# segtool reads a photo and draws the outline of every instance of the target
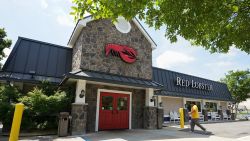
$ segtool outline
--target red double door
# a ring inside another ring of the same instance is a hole
[[[122,129],[128,129],[129,127],[129,112],[130,106],[129,108],[130,102],[130,98],[128,94],[111,93],[107,92],[102,92],[100,95],[99,115],[99,130],[103,130]]]

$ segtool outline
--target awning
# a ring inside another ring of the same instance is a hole
[[[138,87],[149,88],[160,89],[164,86],[154,81],[146,79],[135,78],[133,77],[129,77],[113,74],[108,73],[100,72],[85,70],[76,70],[78,71],[68,72],[70,73],[66,74],[64,80],[61,82],[64,83],[67,79],[71,78],[76,79],[82,79],[91,81],[102,82],[106,83],[124,85]]]

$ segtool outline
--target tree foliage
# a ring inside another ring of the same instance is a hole
[[[12,40],[6,39],[6,35],[7,36],[5,31],[4,28],[0,28],[0,62],[5,56],[6,58],[5,52],[4,54],[4,49],[7,48],[9,48],[10,47],[12,42],[10,41]],[[1,68],[1,63],[0,66]]]
[[[229,71],[228,74],[226,74],[225,78],[221,79],[221,81],[227,84],[229,90],[232,95],[232,96],[235,101],[235,102],[239,103],[246,100],[249,96],[250,92],[250,71],[248,70],[244,70],[242,71]]]
[[[11,126],[12,121],[14,112],[14,105],[20,102],[25,105],[22,120],[21,130],[27,131],[37,129],[56,129],[58,124],[57,120],[59,112],[69,112],[73,97],[71,93],[70,94],[70,89],[64,91],[59,89],[58,87],[54,86],[48,82],[43,82],[42,84],[30,91],[26,94],[21,94],[19,90],[16,87],[8,85],[2,85],[0,88],[0,120],[3,124],[3,131],[9,131]]]
[[[238,111],[238,106],[240,102],[245,101],[246,101],[247,98],[249,98],[250,90],[250,71],[248,70],[245,70],[241,71],[229,71],[228,74],[226,74],[225,78],[221,79],[221,81],[227,84],[229,90],[232,95],[233,99],[235,100],[235,104],[234,104],[230,106],[232,111],[234,111],[232,110]],[[237,112],[235,112],[236,114],[237,117]]]
[[[195,45],[200,45],[212,53],[217,52],[228,52],[231,46],[233,46],[249,54],[250,50],[250,0],[198,0],[200,1],[194,0],[73,0],[74,6],[73,5],[71,14],[75,16],[75,20],[80,19],[87,13],[91,14],[95,19],[105,18],[109,18],[115,21],[118,16],[122,16],[129,20],[136,16],[145,21],[148,25],[157,29],[163,26],[167,29],[165,34],[171,42],[177,42],[177,36],[181,36]]]
[[[20,101],[21,102],[25,105],[24,118],[25,119],[23,123],[22,124],[22,128],[25,129],[53,129],[57,127],[57,117],[60,111],[61,112],[65,111],[69,108],[67,107],[71,101],[67,96],[66,92],[62,91],[56,91],[52,94],[43,93],[46,92],[42,89],[38,88],[34,88],[34,90],[30,91],[27,95],[21,98]]]
[[[1,120],[4,126],[4,129],[9,130],[11,126],[12,118],[14,110],[14,106],[13,104],[18,102],[18,98],[19,99],[21,95],[17,88],[9,85],[4,85],[0,86],[0,122]]]

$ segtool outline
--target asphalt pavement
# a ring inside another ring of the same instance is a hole
[[[150,130],[138,129],[126,130],[108,131],[104,131],[93,133],[89,133],[81,136],[77,136],[63,137],[59,138],[56,136],[46,136],[24,137],[19,138],[22,141],[100,141],[98,140],[107,141],[163,141],[218,141],[216,140],[225,141],[250,141],[250,121],[239,121],[237,122],[217,123],[205,124],[202,125],[212,134],[205,134],[197,127],[195,127],[195,133],[189,133],[189,126],[185,126],[185,131],[177,126],[166,127],[160,130]],[[0,141],[7,141],[9,138],[0,136]]]

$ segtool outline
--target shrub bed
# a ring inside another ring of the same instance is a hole
[[[7,132],[10,130],[14,111],[14,105],[20,102],[25,105],[22,120],[21,127],[21,131],[42,130],[57,129],[58,123],[58,113],[67,111],[66,112],[70,110],[70,106],[72,102],[73,96],[66,90],[63,91],[47,82],[43,82],[39,87],[36,87],[32,90],[26,94],[21,94],[16,87],[8,85],[4,85],[0,87],[0,120],[3,124],[3,132]]]

